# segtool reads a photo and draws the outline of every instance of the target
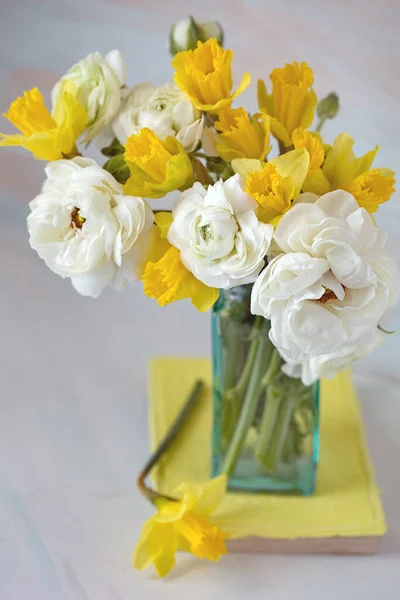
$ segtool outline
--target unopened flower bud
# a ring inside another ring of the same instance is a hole
[[[215,38],[221,46],[223,42],[223,30],[219,23],[215,22],[209,22],[200,24],[195,21],[192,16],[187,19],[181,20],[171,27],[169,42],[169,48],[172,55],[182,51],[191,50],[195,49],[198,41],[204,42],[211,38]]]
[[[338,113],[339,109],[339,97],[335,92],[331,92],[331,93],[320,101],[317,106],[317,113],[320,119],[332,119],[336,117]]]

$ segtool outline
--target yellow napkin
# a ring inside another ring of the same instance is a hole
[[[322,381],[321,389],[320,456],[316,491],[312,496],[306,497],[288,495],[229,493],[220,508],[219,513],[229,528],[234,527],[236,538],[251,536],[285,539],[342,536],[346,537],[367,536],[382,536],[386,529],[384,515],[365,443],[360,411],[348,370],[332,380]],[[192,413],[186,425],[169,451],[162,459],[154,474],[155,485],[161,492],[170,493],[183,481],[197,481],[210,479],[212,412],[211,379],[211,365],[208,359],[198,358],[159,358],[153,360],[150,367],[150,396],[151,400],[150,421],[152,444],[153,450],[177,415],[196,379],[200,378],[206,382],[207,388]]]

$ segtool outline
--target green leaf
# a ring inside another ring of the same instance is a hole
[[[114,139],[111,144],[107,147],[101,149],[102,154],[103,154],[108,157],[112,157],[124,154],[125,150],[124,146],[119,142],[117,138],[114,138]]]
[[[126,163],[122,154],[112,157],[103,165],[103,169],[107,171],[114,176],[115,179],[121,184],[125,184],[130,175],[130,171],[128,166]]]

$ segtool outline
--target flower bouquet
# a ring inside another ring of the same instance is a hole
[[[318,450],[318,379],[331,377],[384,342],[380,319],[395,300],[398,286],[395,264],[385,251],[386,237],[372,216],[394,191],[394,173],[388,169],[372,167],[378,147],[357,158],[353,151],[354,140],[344,132],[330,142],[320,135],[324,121],[335,117],[339,108],[338,95],[331,93],[317,104],[313,71],[304,61],[273,69],[269,85],[258,81],[258,112],[251,114],[243,107],[232,108],[232,103],[252,81],[248,72],[235,87],[231,75],[232,51],[223,49],[221,27],[216,23],[197,24],[192,18],[177,24],[171,31],[170,44],[174,82],[156,87],[149,83],[126,84],[126,66],[120,53],[114,50],[104,57],[95,51],[70,68],[53,89],[51,112],[36,87],[14,101],[5,116],[21,133],[1,135],[1,146],[21,146],[46,163],[44,188],[31,203],[27,224],[32,248],[53,272],[69,280],[81,295],[97,298],[108,285],[122,291],[130,281],[142,281],[144,293],[162,306],[188,297],[199,311],[213,310],[214,420],[213,447],[213,475],[221,475],[203,485],[185,483],[169,498],[145,486],[144,478],[177,433],[201,386],[196,387],[182,415],[138,479],[142,489],[159,511],[145,526],[134,560],[140,569],[153,562],[160,576],[171,570],[178,547],[214,561],[225,552],[224,533],[212,515],[229,480],[230,486],[254,490],[291,490],[306,494],[313,491]],[[103,166],[83,155],[94,140],[106,158]],[[174,190],[180,192],[171,211],[160,211],[158,201]]]

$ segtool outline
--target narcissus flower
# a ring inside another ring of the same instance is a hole
[[[309,173],[303,185],[303,191],[311,192],[320,195],[336,189],[342,189],[350,192],[356,199],[360,206],[364,208],[370,213],[376,212],[380,204],[389,200],[394,190],[395,179],[393,170],[387,169],[371,169],[372,163],[378,150],[378,146],[357,159],[353,151],[354,140],[347,134],[343,133],[336,137],[332,147],[328,150],[323,166]]]
[[[219,297],[219,290],[207,286],[196,278],[181,262],[180,251],[168,242],[167,235],[172,222],[172,213],[163,212],[155,214],[155,221],[157,226],[156,235],[142,278],[144,285],[144,293],[149,297],[157,300],[159,305],[163,306],[181,299],[190,298],[193,304],[200,312],[207,312]]]
[[[297,127],[307,128],[313,121],[317,98],[312,88],[314,78],[312,69],[304,62],[298,64],[295,60],[292,64],[287,64],[282,68],[275,68],[270,75],[272,83],[272,95],[267,94],[265,82],[259,79],[258,86],[258,96],[259,108],[271,116],[271,130],[274,136],[286,147],[292,146],[292,133]]]
[[[175,501],[160,498],[155,501],[159,511],[147,521],[143,527],[140,539],[134,553],[134,566],[141,571],[153,563],[159,577],[165,577],[175,565],[175,555],[178,550],[189,552],[201,559],[207,559],[213,561],[218,561],[222,555],[227,553],[225,542],[226,535],[219,526],[216,519],[212,515],[223,499],[226,489],[227,476],[223,475],[204,483],[182,483],[173,494],[181,499]]]
[[[67,82],[63,85],[52,115],[46,107],[42,95],[37,88],[24,92],[24,96],[18,98],[11,104],[8,112],[3,115],[22,133],[11,135],[1,134],[0,146],[21,146],[30,151],[38,159],[49,161],[58,160],[76,152],[76,141],[85,130],[88,120],[87,112],[77,97],[75,86],[71,82]]]
[[[168,137],[163,141],[150,129],[144,128],[136,135],[132,135],[126,142],[125,160],[129,167],[131,175],[125,185],[125,193],[150,198],[161,198],[173,190],[190,187],[194,180],[192,164],[188,155],[180,143],[174,137]]]
[[[276,225],[281,217],[291,208],[294,199],[299,195],[309,167],[309,153],[304,147],[274,158],[265,164],[260,161],[245,159],[237,159],[232,162],[233,169],[246,180],[246,192],[259,203],[258,217],[264,222]]]
[[[236,91],[232,94],[232,82],[231,65],[233,54],[232,50],[223,50],[214,37],[203,43],[199,41],[195,50],[180,52],[173,58],[172,65],[175,70],[174,80],[178,87],[187,94],[193,104],[200,110],[216,113],[225,107],[231,104],[232,100],[245,90],[251,82],[251,76],[246,72]]]
[[[216,137],[215,143],[216,151],[225,161],[230,162],[236,158],[252,158],[264,160],[271,147],[269,143],[269,136],[270,130],[269,117],[264,114],[257,114],[250,118],[249,114],[244,108],[240,107],[235,109],[229,108],[222,110],[219,116],[219,120],[215,124],[215,128],[219,133]]]
[[[301,128],[297,128],[292,134],[292,140],[295,149],[304,148],[308,151],[310,157],[309,166],[309,171],[313,171],[319,168],[323,164],[324,158],[324,147],[318,135]]]

